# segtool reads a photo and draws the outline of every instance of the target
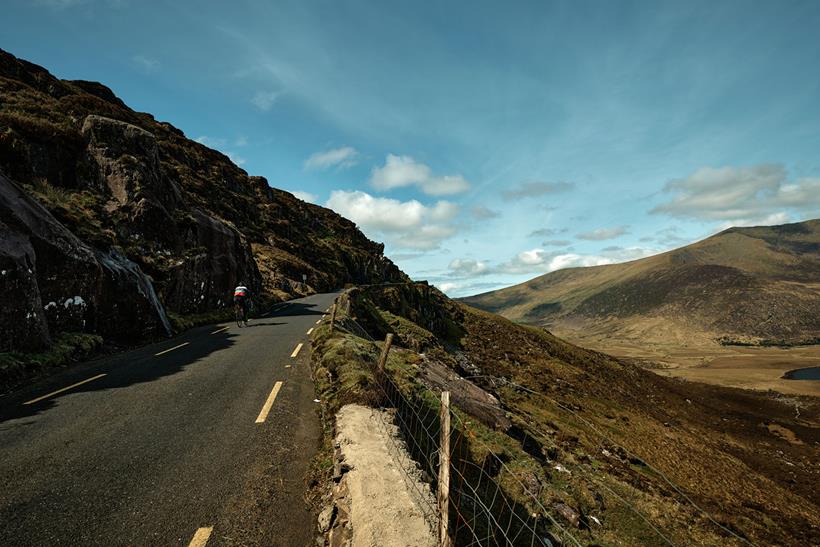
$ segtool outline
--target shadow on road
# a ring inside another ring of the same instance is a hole
[[[120,388],[151,381],[175,374],[215,352],[229,348],[235,344],[234,339],[242,332],[231,324],[229,329],[214,334],[209,331],[213,326],[191,330],[175,338],[122,353],[101,357],[87,362],[74,364],[69,368],[52,372],[47,376],[10,393],[0,396],[0,424],[15,419],[36,415],[53,407],[63,395]],[[263,316],[251,321],[245,328],[282,325],[287,323],[272,321],[268,318],[296,316],[321,316],[325,312],[315,304],[300,302],[288,302]],[[102,374],[106,375],[29,405],[23,403]],[[185,346],[157,356],[156,354],[187,342]]]
[[[274,326],[286,324],[279,322],[264,322],[259,319],[251,319],[248,324],[241,328],[248,328],[264,326]]]
[[[312,315],[319,316],[324,314],[324,309],[313,309],[318,307],[316,304],[312,304],[297,302],[288,303],[274,311],[269,312],[268,316],[272,317],[283,316],[299,316]]]
[[[148,382],[177,373],[212,353],[229,348],[235,344],[234,339],[239,333],[226,331],[212,335],[205,331],[187,333],[180,337],[115,355],[102,357],[83,363],[72,365],[70,369],[55,372],[40,380],[0,398],[0,424],[9,420],[35,415],[54,407],[62,395],[127,387],[134,384]],[[30,404],[25,402],[101,374],[106,375],[44,400]],[[189,342],[183,347],[158,356],[155,354],[184,343]]]

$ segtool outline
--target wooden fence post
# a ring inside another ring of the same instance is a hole
[[[438,481],[438,501],[440,517],[439,530],[439,543],[440,547],[450,547],[449,528],[448,530],[449,518],[449,487],[450,465],[450,391],[445,391],[441,393],[440,436],[439,466]]]
[[[393,335],[392,333],[388,333],[386,336],[383,349],[378,363],[378,368],[379,374],[383,374],[387,360],[388,354],[392,345]]]
[[[337,306],[336,301],[332,306],[331,312],[330,327],[331,332],[333,332],[335,325]]]

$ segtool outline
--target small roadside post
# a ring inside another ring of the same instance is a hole
[[[331,309],[330,327],[330,331],[333,332],[334,330],[336,317],[337,309],[337,304],[338,303],[334,302]]]
[[[439,543],[440,547],[450,547],[450,542],[448,525],[449,517],[449,486],[450,464],[450,391],[445,391],[441,393],[440,436],[439,471],[438,476],[438,501],[440,517],[439,528]]]
[[[384,373],[384,371],[389,351],[392,345],[393,335],[392,333],[388,333],[386,336],[383,348],[378,364],[378,370],[380,375]]]

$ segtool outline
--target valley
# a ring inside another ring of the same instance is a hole
[[[558,328],[552,331],[558,336],[584,347],[597,350],[634,363],[660,375],[724,386],[765,391],[772,390],[785,394],[820,396],[820,382],[809,380],[792,380],[783,377],[787,372],[808,367],[820,366],[820,345],[781,348],[777,347],[757,347],[706,345],[699,347],[682,347],[673,345],[641,344],[631,341],[592,336],[576,331]]]

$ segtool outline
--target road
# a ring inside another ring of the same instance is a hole
[[[310,374],[308,334],[337,295],[321,294],[290,302],[241,329],[230,323],[193,329],[175,338],[76,366],[0,399],[0,545],[308,545],[316,523],[304,501],[304,477],[321,435]]]

